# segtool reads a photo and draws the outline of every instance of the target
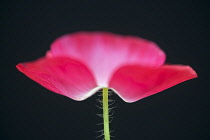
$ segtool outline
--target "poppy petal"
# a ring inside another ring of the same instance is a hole
[[[80,33],[68,34],[59,38],[51,45],[51,50],[47,52],[46,56],[48,57],[67,56],[76,59],[85,64],[86,64],[95,77],[96,81],[99,86],[108,87],[108,82],[111,77],[115,71],[122,66],[126,65],[135,64],[145,66],[158,67],[164,64],[165,60],[165,55],[163,51],[154,43],[144,39],[136,37],[130,36],[123,36],[105,32],[91,32],[93,33],[85,32],[78,32]]]
[[[196,73],[191,67],[182,65],[164,65],[158,68],[146,67],[134,65],[130,66],[128,66],[122,67],[115,72],[111,80],[110,81],[109,87],[113,89],[124,101],[129,102],[134,102],[141,99],[159,92],[171,87],[184,81],[197,77]]]
[[[87,68],[81,63],[80,62],[70,58],[66,57],[56,57],[52,58],[41,58],[35,61],[31,62],[21,63],[16,66],[18,70],[25,74],[26,75],[30,78],[43,86],[48,89],[52,91],[78,101],[83,100],[92,95],[95,91],[99,89],[101,87],[97,87],[96,84],[95,80],[93,76]]]

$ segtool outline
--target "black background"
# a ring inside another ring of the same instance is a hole
[[[95,95],[82,102],[78,102],[57,94],[51,92],[31,80],[18,71],[15,67],[17,63],[36,59],[44,55],[53,40],[61,35],[78,31],[108,31],[120,34],[129,35],[134,35],[154,41],[167,53],[167,62],[177,64],[186,64],[192,66],[198,74],[199,78],[188,81],[171,88],[160,93],[131,104],[125,103],[116,95],[110,97],[116,100],[115,118],[111,124],[111,130],[115,130],[113,134],[116,140],[210,140],[209,101],[210,97],[209,86],[209,48],[210,42],[209,27],[210,3],[208,0],[186,1],[149,1],[143,0],[126,2],[122,1],[78,1],[74,0],[62,1],[51,0],[45,1],[17,1],[2,1],[0,10],[2,15],[1,26],[2,37],[1,38],[1,60],[3,60],[1,67],[2,80],[1,101],[1,119],[0,140],[93,140],[98,135],[96,131],[103,129],[95,124],[103,122],[96,114],[99,110],[96,106],[96,99],[101,98]]]

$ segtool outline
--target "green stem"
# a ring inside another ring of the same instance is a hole
[[[110,136],[109,125],[109,113],[108,98],[108,88],[103,88],[103,117],[104,121],[103,119],[104,123],[104,134],[105,140],[110,140]]]

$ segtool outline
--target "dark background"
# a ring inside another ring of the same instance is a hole
[[[15,67],[17,63],[36,59],[44,55],[53,40],[58,37],[66,33],[72,33],[76,31],[108,31],[120,34],[129,35],[134,35],[154,41],[167,53],[167,62],[178,64],[186,64],[192,66],[198,74],[199,78],[188,81],[171,88],[160,93],[131,104],[125,103],[116,95],[110,97],[116,100],[115,118],[111,124],[111,130],[115,130],[113,134],[116,140],[210,140],[210,123],[209,119],[210,107],[209,101],[210,97],[209,86],[209,56],[210,34],[209,30],[210,4],[209,0],[185,1],[178,0],[174,1],[149,1],[143,0],[126,2],[122,1],[78,1],[74,0],[62,1],[51,0],[45,1],[17,1],[2,1],[0,9],[1,13],[1,60],[4,60],[1,64],[2,83],[0,103],[1,109],[0,140],[93,140],[98,134],[95,132],[103,128],[95,124],[103,122],[96,114],[101,111],[95,106],[97,104],[95,100],[101,98],[95,95],[82,102],[78,102],[57,94],[52,93],[31,80],[18,71]]]

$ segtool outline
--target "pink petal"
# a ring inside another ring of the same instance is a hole
[[[51,50],[47,52],[47,57],[63,56],[67,56],[78,60],[87,65],[87,66],[96,78],[96,81],[99,86],[107,87],[112,74],[120,67],[126,65],[132,64],[136,64],[144,66],[158,67],[164,64],[165,59],[165,55],[163,51],[154,43],[147,40],[131,36],[124,36],[116,35],[111,33],[97,32],[90,33],[86,32],[80,32],[74,34],[66,35],[62,37],[57,39],[51,46]]]
[[[53,58],[42,58],[37,60],[33,62],[21,63],[17,65],[18,70],[25,74],[26,75],[30,78],[43,86],[48,89],[59,94],[66,96],[75,100],[83,100],[90,96],[98,89],[96,85],[96,83],[93,76],[87,68],[81,63],[80,62],[73,59],[62,57]]]
[[[134,65],[130,66],[127,66],[123,67],[116,71],[113,76],[110,82],[109,87],[114,89],[117,93],[124,101],[129,102],[134,102],[141,99],[146,97],[157,93],[173,86],[187,80],[197,77],[196,73],[191,67],[182,65],[163,65],[162,67],[156,68],[147,67],[141,66]]]

